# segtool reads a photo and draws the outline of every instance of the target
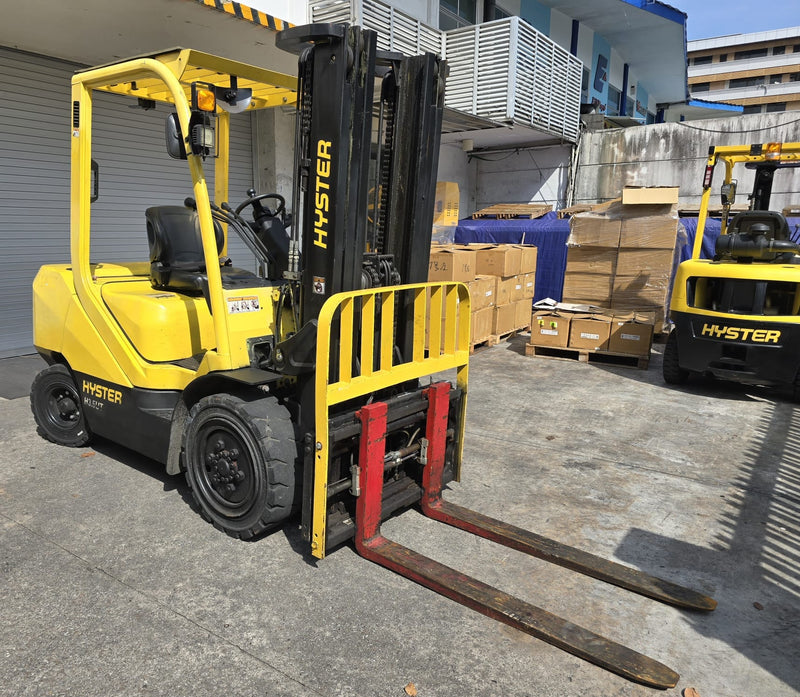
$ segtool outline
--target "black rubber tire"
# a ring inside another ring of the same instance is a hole
[[[668,336],[664,352],[662,368],[663,379],[668,384],[677,385],[681,385],[686,383],[689,377],[689,371],[681,368],[679,364],[678,348],[677,343],[677,333],[673,330]]]
[[[294,429],[289,411],[272,396],[247,401],[231,394],[215,394],[202,399],[190,409],[182,444],[186,479],[194,500],[204,518],[229,535],[242,539],[249,539],[278,526],[291,514],[295,496],[297,447]]]
[[[54,364],[38,373],[33,381],[30,396],[31,409],[36,423],[39,435],[54,443],[70,447],[83,447],[91,441],[91,433],[86,425],[79,392],[69,369],[63,364]]]

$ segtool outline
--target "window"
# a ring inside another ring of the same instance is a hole
[[[620,109],[620,105],[621,91],[610,85],[608,87],[608,94],[606,115],[615,116],[619,115]]]
[[[720,54],[719,58],[719,62],[726,62],[727,60],[727,54]]]
[[[781,74],[778,74],[774,75],[770,75],[768,80],[768,84],[780,84],[782,81],[783,75]]]
[[[797,82],[800,81],[800,73],[793,73],[789,75],[789,80],[793,82]]]
[[[793,47],[793,52],[796,53],[800,53],[800,44],[795,44]]]
[[[488,8],[484,21],[491,21],[506,18],[512,16],[511,13],[506,10],[498,5],[495,4]],[[487,2],[485,8],[488,4]]]
[[[626,100],[626,115],[630,117],[636,117],[635,101],[631,98],[629,96]]]
[[[471,25],[475,23],[476,19],[476,0],[440,0],[439,11],[439,25],[440,30],[445,31],[459,27]]]
[[[582,79],[581,98],[582,103],[589,103],[589,92],[590,72],[590,68],[584,66],[583,71]]]
[[[702,83],[697,83],[690,85],[690,92],[694,93],[698,93],[707,92],[710,90],[710,82],[704,82]]]
[[[754,87],[764,85],[766,79],[762,76],[754,77],[733,79],[729,80],[728,87],[732,89],[750,87]]]
[[[752,114],[756,114],[761,113],[761,105],[745,105],[743,108],[743,115]]]
[[[772,55],[784,55],[785,53],[786,47],[784,46],[774,46],[772,50]]]
[[[706,65],[712,63],[712,56],[703,56],[693,58],[693,65],[697,66],[698,65]]]
[[[773,113],[782,112],[786,111],[786,102],[777,102],[775,103],[770,103],[766,105],[766,113]]]
[[[734,57],[735,60],[741,60],[759,58],[767,56],[768,50],[767,48],[757,48],[759,49],[754,49],[739,51],[735,52]]]

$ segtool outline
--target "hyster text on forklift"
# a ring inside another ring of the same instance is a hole
[[[663,365],[663,380],[671,384],[684,384],[691,375],[708,375],[749,385],[790,386],[796,399],[800,397],[800,262],[797,230],[792,231],[782,213],[769,210],[774,178],[782,172],[800,167],[800,143],[769,143],[744,146],[719,146],[710,148],[703,184],[703,193],[691,259],[680,264],[675,277],[669,314],[674,325],[666,343]],[[720,160],[725,164],[724,179],[720,189],[722,209],[721,233],[716,240],[713,259],[700,259],[711,197],[714,168]],[[756,171],[749,209],[731,214],[737,186],[733,168],[743,166]]]
[[[675,685],[679,675],[662,664],[466,576],[382,537],[379,524],[391,513],[417,503],[426,515],[574,570],[689,610],[712,610],[717,603],[709,597],[443,501],[443,484],[459,478],[466,408],[470,315],[469,294],[462,283],[426,283],[446,67],[433,53],[409,57],[377,50],[375,32],[339,24],[296,27],[278,33],[278,45],[299,55],[299,79],[191,50],[177,49],[79,72],[73,77],[71,118],[72,160],[71,264],[43,266],[34,282],[35,345],[50,365],[33,381],[31,404],[41,435],[59,444],[82,447],[95,435],[111,439],[165,464],[168,474],[184,473],[197,507],[206,519],[233,537],[251,538],[279,526],[298,511],[310,554],[319,558],[353,537],[358,553],[442,594],[635,681],[661,688]],[[144,209],[140,235],[148,237],[150,260],[124,264],[91,256],[91,201],[101,194],[91,152],[92,93],[108,91],[170,106],[166,127],[167,153],[188,162],[193,194],[182,203]],[[238,206],[228,204],[229,112],[297,103],[291,221],[281,195],[250,192]],[[227,258],[227,233],[239,234],[253,259]],[[213,200],[207,188],[203,167],[212,157],[216,167]],[[430,377],[454,369],[455,384]]]

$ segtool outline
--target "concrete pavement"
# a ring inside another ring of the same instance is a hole
[[[0,695],[191,695],[195,697],[248,695],[401,696],[412,682],[421,697],[647,695],[651,692],[460,606],[364,560],[347,545],[318,563],[306,555],[296,524],[253,543],[237,542],[212,529],[191,507],[182,478],[165,476],[157,464],[108,443],[67,450],[37,437],[26,397],[8,383],[37,368],[35,360],[0,360],[0,389],[13,396],[0,402]],[[453,484],[447,499],[713,595],[720,605],[711,615],[682,612],[429,521],[413,509],[383,524],[388,537],[664,662],[682,675],[671,696],[693,685],[703,697],[788,696],[800,694],[800,410],[786,398],[767,391],[703,381],[681,390],[662,385],[658,355],[646,371],[524,356],[519,338],[477,354],[472,361],[463,484]]]

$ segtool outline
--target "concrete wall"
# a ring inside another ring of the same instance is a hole
[[[524,150],[473,155],[472,160],[476,165],[475,182],[475,210],[498,203],[548,203],[560,208],[565,206],[570,160],[571,146],[558,146],[528,148]]]
[[[795,113],[757,115],[606,130],[585,133],[580,141],[573,203],[600,202],[619,196],[623,186],[679,186],[681,204],[699,204],[705,165],[709,146],[800,140],[800,130]],[[771,208],[779,210],[786,206],[800,204],[800,168],[776,173]],[[733,174],[739,181],[737,203],[745,203],[752,188],[753,176],[751,171],[742,168]],[[717,191],[722,179],[722,167],[717,166],[713,185]]]
[[[467,155],[458,143],[442,143],[440,149],[439,165],[437,175],[437,181],[445,181],[456,182],[459,187],[459,217],[465,217],[476,210],[475,199],[476,190],[475,179],[477,168],[476,161],[470,162]]]

